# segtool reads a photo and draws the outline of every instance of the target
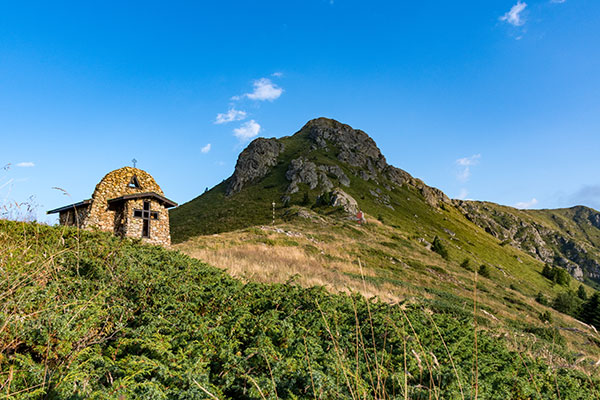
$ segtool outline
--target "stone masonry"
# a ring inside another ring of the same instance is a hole
[[[163,192],[151,175],[140,169],[129,167],[123,167],[109,173],[97,184],[91,199],[47,212],[50,213],[59,213],[59,223],[63,225],[78,226],[84,229],[97,229],[110,232],[123,237],[140,238],[145,242],[159,245],[170,246],[169,214],[167,209],[177,204],[164,197]]]

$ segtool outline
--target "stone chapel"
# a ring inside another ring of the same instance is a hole
[[[148,243],[169,246],[171,241],[168,209],[178,205],[165,197],[161,189],[150,174],[140,169],[131,167],[123,167],[109,173],[97,184],[91,199],[84,200],[80,202],[48,211],[47,214],[58,213],[60,225],[78,226],[83,229],[91,229],[95,228],[124,237],[139,238]]]

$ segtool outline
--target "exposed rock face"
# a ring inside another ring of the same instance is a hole
[[[588,218],[589,221],[592,225],[593,226],[599,229],[600,229],[600,213],[595,213],[591,212]]]
[[[589,219],[592,225],[599,229],[600,229],[600,214],[596,214],[594,215],[590,215]]]
[[[304,129],[308,130],[308,137],[314,142],[317,147],[323,148],[327,147],[328,142],[332,144],[338,152],[337,156],[338,160],[363,170],[368,177],[372,178],[376,178],[378,171],[382,171],[387,165],[385,158],[381,153],[374,141],[367,134],[360,130],[355,130],[348,125],[340,123],[336,121],[324,118],[318,118],[307,123]]]
[[[413,177],[405,171],[389,165],[374,141],[363,131],[354,129],[348,125],[327,118],[318,118],[308,122],[302,130],[307,132],[308,138],[312,141],[315,148],[328,149],[330,144],[337,152],[337,159],[355,168],[355,174],[366,181],[373,181],[379,184],[381,179],[386,179],[398,186],[409,184],[418,189],[430,205],[436,207],[441,203],[450,203],[450,199],[440,190],[427,186],[420,180]],[[344,184],[341,179],[339,183]]]
[[[331,174],[333,176],[338,180],[340,184],[347,187],[350,186],[350,180],[347,176],[339,166],[330,166],[320,165],[318,168],[327,174]]]
[[[311,190],[320,187],[324,192],[329,191],[335,186],[329,178],[328,174],[337,179],[343,186],[349,186],[350,180],[339,166],[333,166],[317,165],[303,157],[300,157],[291,161],[286,172],[286,178],[290,183],[285,193],[292,194],[298,192],[300,183],[306,184]]]
[[[265,176],[271,171],[272,167],[276,165],[279,154],[283,151],[284,147],[277,139],[270,139],[258,138],[251,142],[249,146],[241,153],[236,164],[235,170],[232,176],[226,192],[227,196],[239,192],[246,184]]]
[[[315,189],[318,185],[319,181],[319,177],[316,166],[313,162],[307,161],[304,157],[300,157],[291,161],[286,174],[286,179],[291,182],[287,190],[288,193],[295,193],[299,191],[298,184],[303,183],[307,185],[312,189]]]
[[[336,207],[342,206],[347,213],[351,215],[355,215],[359,212],[359,208],[357,203],[355,199],[342,190],[340,189],[335,189],[331,194],[331,206]]]
[[[289,183],[284,195],[284,199],[289,199],[289,195],[299,192],[299,184],[305,184],[312,190],[318,189],[324,192],[330,192],[336,185],[350,187],[351,181],[347,174],[350,169],[350,173],[364,180],[373,182],[390,191],[396,186],[410,185],[419,190],[427,202],[434,207],[451,201],[439,190],[428,186],[404,171],[389,165],[372,138],[362,131],[354,129],[348,125],[326,118],[318,118],[308,122],[299,133],[309,139],[311,146],[305,154],[292,160],[289,164],[285,176]],[[284,148],[280,140],[259,138],[253,141],[239,156],[234,173],[230,179],[226,191],[227,196],[240,192],[245,186],[266,176],[278,162]],[[343,165],[344,169],[338,165],[319,165],[308,159],[310,152],[321,148],[333,152],[335,156]],[[380,202],[389,208],[394,209],[386,196],[380,196]]]
[[[529,222],[511,212],[499,210],[495,207],[491,207],[485,203],[472,201],[453,200],[453,203],[469,220],[482,228],[491,235],[511,245],[528,253],[542,262],[557,264],[568,270],[573,277],[580,280],[587,276],[593,279],[600,279],[600,263],[591,257],[584,245],[577,242],[572,238],[558,231],[537,223]]]

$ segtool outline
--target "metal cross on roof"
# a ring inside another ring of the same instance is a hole
[[[133,167],[136,168],[136,165],[138,161],[134,158],[132,159]]]

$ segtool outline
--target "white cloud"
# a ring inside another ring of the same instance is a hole
[[[234,108],[230,108],[227,113],[220,113],[218,114],[214,123],[217,124],[222,124],[230,122],[242,120],[246,118],[247,114],[245,111],[237,110]]]
[[[265,100],[272,101],[280,97],[284,90],[273,83],[267,78],[262,78],[253,82],[254,89],[255,90],[251,93],[244,94],[244,96],[252,100],[265,101]],[[240,96],[236,96],[238,100]]]
[[[550,0],[551,3],[561,4],[566,2],[566,0]]]
[[[35,163],[33,162],[22,162],[15,164],[18,167],[28,168],[29,167],[35,167]]]
[[[209,152],[211,149],[211,144],[209,143],[200,149],[201,153],[205,154]]]
[[[271,76],[276,77],[278,78],[283,76],[283,73],[278,71],[279,72],[275,72],[271,74],[273,75]]]
[[[464,182],[468,181],[471,175],[471,167],[478,164],[481,157],[480,153],[472,156],[463,158],[457,159],[455,163],[459,166],[459,171],[457,177],[459,181]]]
[[[521,26],[525,24],[525,20],[521,14],[525,9],[527,7],[527,3],[522,2],[518,1],[509,11],[499,18],[500,20],[508,23],[514,26]]]
[[[515,207],[521,209],[527,209],[532,207],[538,204],[538,200],[535,198],[530,199],[532,200],[521,202],[519,202],[515,204]]]
[[[250,120],[242,125],[238,128],[234,129],[234,136],[241,141],[247,141],[257,136],[261,128],[259,124],[255,120]]]
[[[464,188],[462,188],[459,193],[458,198],[458,199],[463,200],[467,198],[468,194],[468,190]]]

